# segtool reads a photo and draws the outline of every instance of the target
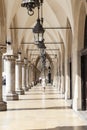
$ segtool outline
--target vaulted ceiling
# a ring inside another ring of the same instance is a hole
[[[22,47],[25,51],[25,53],[27,49],[34,49],[37,47],[33,44],[25,44],[23,45],[22,43],[30,42],[34,42],[34,40],[32,30],[28,30],[24,29],[12,30],[8,28],[13,27],[32,27],[35,25],[37,17],[37,9],[35,9],[34,14],[33,16],[29,16],[26,9],[21,7],[21,4],[22,0],[4,0],[5,7],[6,13],[6,22],[7,34],[7,38],[8,40],[11,39],[11,35],[10,35],[13,30],[16,36],[15,37],[16,41],[15,41],[17,45],[15,46],[18,48]],[[78,14],[78,12],[80,5],[84,0],[44,0],[43,8],[44,26],[45,27],[67,27],[67,25],[70,25],[71,27],[72,33],[73,33],[75,26],[75,19]],[[58,49],[62,50],[61,49],[64,44],[66,47],[66,39],[67,31],[69,30],[57,29],[53,30],[55,29],[49,30],[45,30],[45,34],[44,39],[45,37],[45,42],[63,42],[63,45],[60,44],[46,44],[46,47],[49,49]],[[52,50],[47,53],[55,54],[55,52],[56,51]],[[29,53],[31,53],[30,51]]]

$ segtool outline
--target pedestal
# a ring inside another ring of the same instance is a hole
[[[6,99],[7,101],[18,100],[19,98],[17,93],[9,93],[6,95]]]
[[[7,109],[7,103],[3,101],[0,101],[0,111],[6,111]]]

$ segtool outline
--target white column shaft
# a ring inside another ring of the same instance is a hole
[[[24,90],[25,86],[25,66],[23,64],[22,69],[22,87]]]
[[[7,60],[6,63],[6,91],[7,93],[12,92],[14,93],[15,89],[15,61]]]
[[[20,64],[16,64],[16,90],[20,90],[22,87],[22,69]]]
[[[6,57],[6,99],[9,100],[18,100],[18,95],[15,91],[15,60],[14,56],[9,56],[11,55],[7,56]]]
[[[73,76],[72,74],[73,78],[72,76],[73,82],[73,109],[77,111],[78,110],[80,109],[81,111],[81,59],[80,54],[79,56],[77,51],[74,51],[72,59],[72,64],[73,68],[72,72]]]

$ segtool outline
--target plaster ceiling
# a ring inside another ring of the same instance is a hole
[[[66,27],[67,25],[67,21],[69,21],[71,26],[72,32],[74,28],[74,16],[76,12],[75,11],[78,6],[79,6],[80,0],[44,0],[43,8],[44,26],[45,27]],[[4,0],[6,12],[6,18],[8,39],[10,38],[9,28],[12,27],[33,27],[35,25],[37,17],[37,9],[35,9],[35,12],[33,16],[29,16],[26,9],[21,7],[21,4],[22,0]],[[17,39],[17,45],[19,49],[20,45],[26,51],[28,49],[36,48],[36,46],[32,44],[28,45],[30,44],[21,45],[21,43],[29,42],[33,42],[34,40],[32,30],[21,29],[15,30],[13,31],[16,31]],[[66,44],[66,36],[67,30],[58,29],[60,30],[55,29],[57,30],[47,30],[45,31],[45,35],[44,37],[46,42],[58,42],[62,41],[65,46]],[[60,49],[62,48],[61,46],[63,45],[59,44],[53,44],[51,45],[46,45],[47,48],[52,49]],[[57,53],[53,50],[49,52],[53,54]],[[31,54],[31,52],[28,53]]]

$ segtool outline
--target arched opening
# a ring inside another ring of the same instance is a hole
[[[48,83],[51,83],[51,67],[49,65],[48,70]]]
[[[48,54],[47,52],[46,55],[46,62],[45,73],[46,83],[50,84],[49,83],[51,84],[53,82],[54,72],[54,68],[52,60]],[[41,78],[42,78],[42,74],[41,65],[41,63],[42,65],[41,60],[39,55],[36,60],[36,61],[35,65],[38,70],[39,70],[39,74],[38,79]],[[35,74],[36,76],[37,78],[37,73]],[[52,69],[51,70],[51,68],[52,68]]]

